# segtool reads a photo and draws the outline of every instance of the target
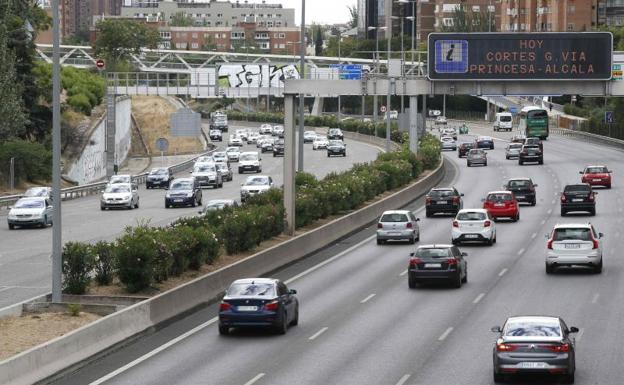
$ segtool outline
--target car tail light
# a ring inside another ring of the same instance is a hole
[[[426,197],[426,204],[431,204],[432,202],[432,198],[430,197]]]
[[[553,247],[553,240],[554,242],[553,238],[549,238],[547,242],[547,249],[551,249],[552,251]]]
[[[566,202],[567,200],[565,194],[562,194],[560,198],[561,202]]]
[[[227,311],[231,309],[231,305],[229,303],[225,302],[221,302],[219,308],[220,311]]]
[[[590,202],[591,201],[594,201],[594,193],[590,193],[588,198]]]
[[[383,228],[383,224],[382,223],[378,223],[377,228]]]
[[[450,258],[446,261],[450,267],[452,265],[456,266],[458,264],[456,259],[454,258]]]
[[[279,306],[279,302],[277,301],[273,301],[266,303],[264,306],[264,310],[269,311],[277,311]]]
[[[515,351],[518,347],[517,345],[511,344],[501,343],[497,343],[496,347],[497,351],[502,352],[508,352]]]
[[[593,247],[591,248],[596,249],[598,249],[599,245],[599,244],[598,240],[592,237]]]
[[[406,228],[411,228],[409,229],[413,228],[413,226],[411,222],[409,222],[406,224]]]
[[[491,222],[490,220],[486,220],[484,223],[484,227],[488,227],[491,226]]]
[[[458,197],[454,197],[453,199],[453,203],[456,204],[458,204],[460,202],[460,198]]]
[[[453,221],[453,222],[452,226],[455,227],[459,227],[459,225],[458,221]]]
[[[420,258],[415,257],[411,257],[409,263],[410,266],[414,267],[418,264],[423,262],[422,261]]]
[[[553,352],[560,353],[569,352],[570,347],[569,343],[561,343],[563,344],[551,345],[544,345],[543,347]]]

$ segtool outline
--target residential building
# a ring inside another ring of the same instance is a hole
[[[202,2],[197,2],[166,0],[124,0],[121,10],[121,15],[125,17],[145,18],[153,20],[168,22],[176,15],[181,13],[193,19],[195,26],[212,27],[225,27],[234,26],[246,22],[253,22],[262,27],[273,28],[288,28],[296,26],[294,8],[285,8],[280,4],[269,4],[264,1],[260,3],[218,1]]]
[[[624,26],[624,0],[599,0],[597,5],[598,11],[597,23],[601,25],[614,26]]]
[[[579,32],[592,30],[598,25],[598,0],[579,1],[569,0],[549,1],[537,0],[501,0],[501,31],[506,32]]]
[[[454,15],[458,7],[462,6],[468,14],[479,14],[484,18],[485,26],[487,26],[491,16],[493,31],[500,31],[501,19],[500,6],[501,8],[501,0],[456,0],[452,1],[444,0],[436,0],[434,10],[435,21],[433,26],[435,31],[442,31],[446,28],[452,28],[454,23]],[[519,0],[512,0],[515,2]]]

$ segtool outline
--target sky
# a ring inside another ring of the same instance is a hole
[[[350,16],[347,6],[356,5],[357,0],[306,0],[306,24],[316,23],[321,24],[348,23]],[[300,26],[301,16],[301,0],[267,0],[267,3],[280,3],[287,8],[295,8],[295,14],[296,24]]]

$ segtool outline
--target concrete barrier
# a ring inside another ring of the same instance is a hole
[[[143,302],[138,303],[67,334],[0,362],[0,383],[17,385],[33,383],[47,378],[67,368],[75,365],[135,335],[218,297],[234,279],[246,277],[263,276],[285,265],[298,260],[328,245],[376,220],[383,211],[402,207],[423,195],[432,187],[438,184],[444,176],[444,167],[442,163],[437,169],[421,180],[410,185],[387,197],[315,229],[255,254],[233,264],[194,280]]]

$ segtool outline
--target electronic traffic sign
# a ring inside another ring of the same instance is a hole
[[[612,52],[613,41],[612,34],[608,32],[588,32],[584,33],[430,33],[428,43],[428,75],[431,80],[549,80],[609,80],[612,75]]]

